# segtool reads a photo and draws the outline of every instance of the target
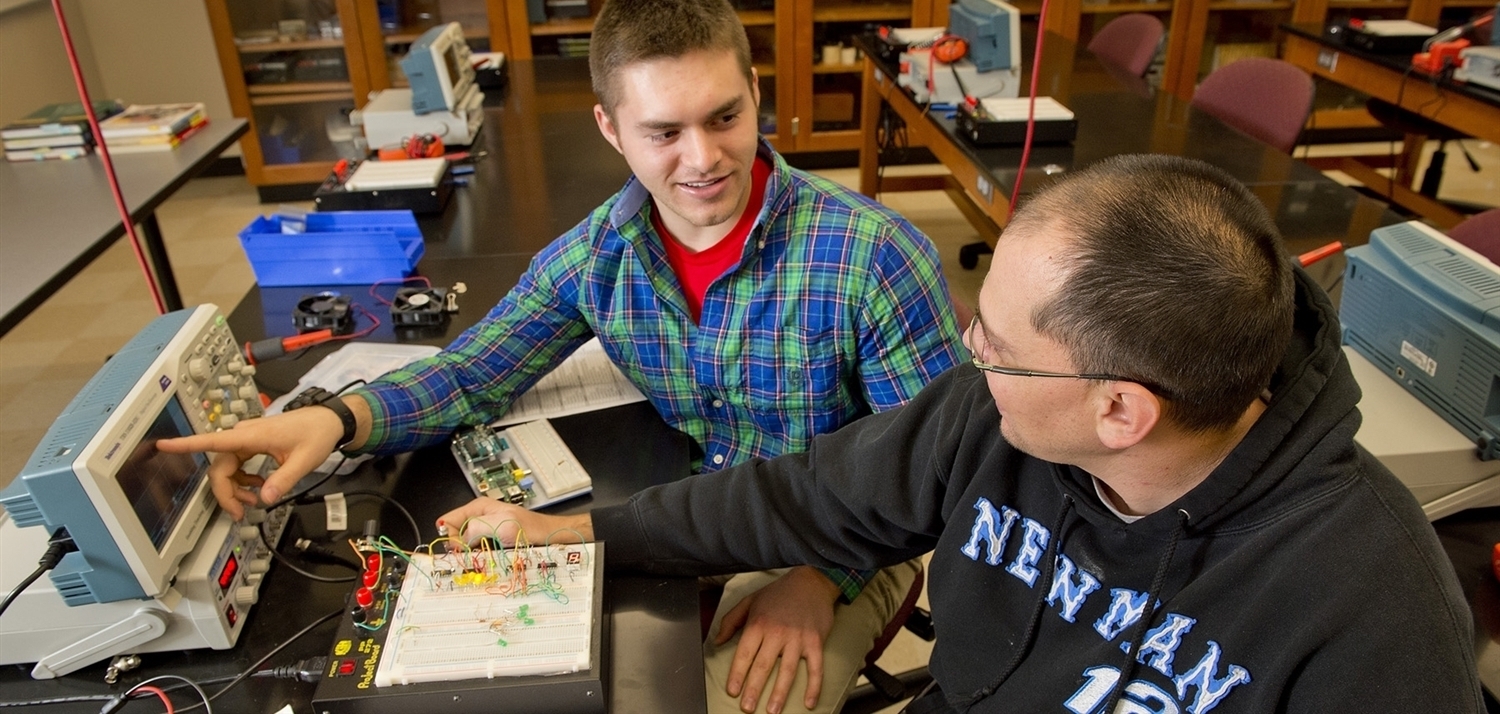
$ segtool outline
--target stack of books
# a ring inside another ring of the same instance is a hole
[[[182,104],[148,105],[131,105],[122,112],[101,123],[100,129],[110,154],[140,153],[172,150],[185,139],[203,128],[209,122],[202,103],[186,103]]]
[[[34,161],[54,159],[70,159],[88,155],[96,144],[80,102],[49,104],[25,117],[0,128],[0,140],[3,144],[6,159],[13,162]],[[102,121],[123,111],[125,106],[114,100],[94,101],[95,115]]]

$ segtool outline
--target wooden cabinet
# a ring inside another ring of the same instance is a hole
[[[946,25],[948,3],[944,0],[740,0],[735,3],[751,44],[752,59],[759,77],[762,103],[759,120],[762,132],[781,152],[851,150],[860,147],[861,63],[852,56],[852,37],[877,24],[903,27]],[[546,8],[548,3],[535,0],[505,0],[505,14],[510,22],[507,34],[509,53],[522,59],[537,55],[580,51],[586,44],[599,3],[591,3],[589,17],[536,19],[537,7]]]
[[[248,178],[266,201],[306,197],[305,184],[321,182],[339,159],[358,156],[347,114],[364,105],[372,91],[405,84],[396,61],[423,30],[441,23],[459,21],[476,50],[489,50],[491,36],[505,37],[504,0],[305,0],[269,3],[258,0],[205,0],[233,114],[249,121],[251,127],[241,143]],[[296,192],[277,192],[281,186],[297,186]]]

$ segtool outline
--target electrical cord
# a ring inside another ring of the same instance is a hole
[[[169,679],[178,680],[184,683],[195,691],[201,699],[201,703],[177,711],[187,711],[192,708],[203,707],[208,714],[212,714],[211,696],[206,693],[198,682],[178,675],[167,674],[156,676],[138,683],[121,695],[118,701],[110,704],[101,709],[101,714],[106,714],[117,710],[125,704],[136,692],[144,690],[155,689],[168,705],[168,712],[172,714],[173,710],[163,689],[149,686],[156,682]]]
[[[416,540],[413,549],[427,541],[423,536],[417,520],[413,516],[402,504],[386,495],[372,490],[345,491],[344,496],[368,496],[377,498],[394,507],[403,515],[411,527]]]
[[[357,579],[358,575],[334,577],[318,575],[310,572],[299,567],[288,558],[280,553],[270,542],[264,531],[264,523],[256,529],[261,541],[266,546],[273,559],[294,572],[316,582],[337,583],[344,583],[353,582]]]
[[[30,700],[18,700],[6,701],[0,700],[0,708],[15,707],[44,706],[94,701],[109,702],[122,698],[120,694],[94,694],[92,695],[76,695]],[[186,683],[161,687],[162,691],[168,693],[194,685],[205,686],[226,682],[235,679],[235,674],[197,681],[176,677]]]
[[[177,710],[179,714],[203,707],[211,714],[210,702],[217,699],[230,690],[253,675],[264,663],[284,649],[320,625],[342,614],[344,608],[340,607],[320,617],[278,645],[233,678],[222,688],[205,698],[205,702]]]
[[[24,590],[37,580],[44,574],[57,566],[65,554],[78,550],[67,530],[60,527],[52,536],[47,547],[39,561],[37,569],[19,583],[0,604],[0,615],[2,615]]]

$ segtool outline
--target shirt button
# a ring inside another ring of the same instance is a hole
[[[715,408],[723,408],[723,401],[719,399],[714,399],[710,404]]]
[[[724,462],[724,456],[722,454],[713,456],[713,461],[715,465],[722,465]]]

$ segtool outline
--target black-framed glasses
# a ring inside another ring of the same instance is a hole
[[[965,346],[970,352],[972,365],[979,370],[1009,376],[1049,378],[1057,378],[1131,382],[1145,387],[1152,392],[1165,396],[1169,393],[1159,386],[1137,379],[1117,375],[1098,373],[1065,373],[1037,370],[1006,367],[982,361],[977,350],[972,346],[975,342],[975,329],[979,324],[979,316],[975,314],[965,334]],[[982,336],[978,339],[983,340]]]

